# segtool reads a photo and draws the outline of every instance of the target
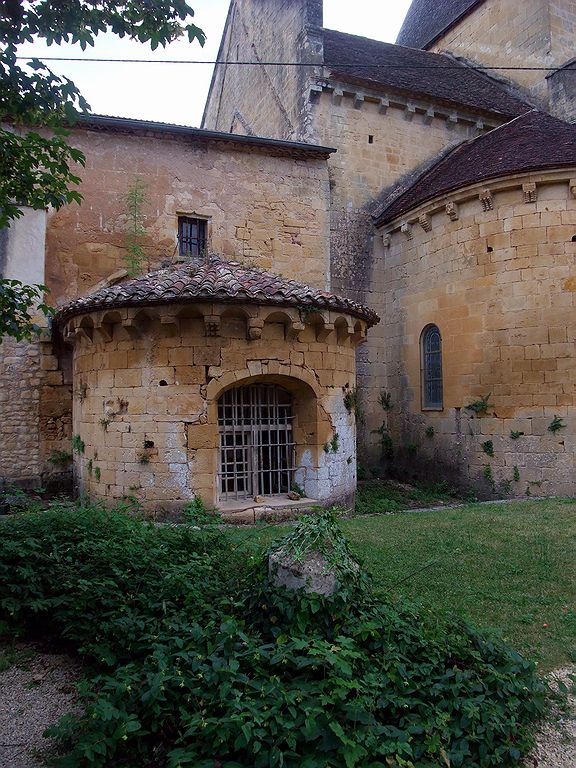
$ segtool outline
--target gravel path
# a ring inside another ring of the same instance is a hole
[[[20,666],[14,665],[0,674],[0,768],[42,768],[45,764],[42,759],[50,753],[50,743],[41,736],[47,727],[56,723],[61,716],[73,710],[76,700],[74,685],[81,675],[81,667],[67,656],[42,653],[22,644],[20,648],[25,653],[31,651],[31,657],[23,661]],[[576,768],[576,696],[573,692],[570,697],[570,713],[557,712],[554,723],[545,725],[538,734],[537,749],[525,760],[522,768]],[[552,680],[562,680],[571,690],[575,687],[569,675],[576,675],[576,667],[560,669],[551,676]]]
[[[73,710],[76,700],[75,685],[81,674],[81,667],[67,656],[39,652],[32,647],[21,644],[18,648],[18,656],[23,659],[0,674],[0,768],[38,768],[44,764],[41,756],[49,754],[50,744],[42,735],[47,726],[53,725],[64,715]]]

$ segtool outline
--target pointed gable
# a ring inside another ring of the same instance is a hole
[[[439,37],[480,4],[484,0],[413,0],[401,28],[396,41],[397,44],[414,48],[426,48]]]

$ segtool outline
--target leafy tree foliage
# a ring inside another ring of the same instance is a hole
[[[109,31],[119,36],[150,43],[153,50],[185,35],[204,44],[205,34],[190,21],[195,13],[185,0],[124,0],[120,2],[99,0],[0,0],[0,228],[8,226],[12,220],[22,215],[21,205],[39,209],[51,206],[55,208],[81,199],[79,192],[72,187],[80,181],[73,169],[75,164],[84,165],[84,154],[67,144],[64,126],[73,124],[78,115],[89,110],[89,106],[72,80],[55,75],[45,63],[33,58],[21,67],[18,57],[18,46],[41,38],[49,44],[78,43],[83,50],[93,45],[98,34]],[[0,339],[7,334],[12,335],[17,316],[13,315],[7,323],[0,321]],[[25,291],[18,296],[21,304],[32,297]]]
[[[30,339],[42,329],[35,323],[32,315],[33,307],[47,315],[52,314],[52,309],[42,302],[42,294],[45,286],[28,286],[17,280],[2,279],[0,283],[0,339],[5,335],[13,337],[17,340]]]

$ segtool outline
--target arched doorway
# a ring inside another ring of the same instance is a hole
[[[291,393],[282,387],[274,384],[260,383],[230,389],[223,393],[218,401],[219,455],[218,468],[218,493],[221,501],[250,498],[259,495],[266,496],[283,495],[290,491],[295,469],[295,448],[293,422],[293,405]]]

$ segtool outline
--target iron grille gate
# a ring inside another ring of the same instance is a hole
[[[259,495],[267,496],[287,493],[292,485],[295,460],[295,445],[293,441],[293,424],[292,401],[290,393],[279,386],[260,384],[227,390],[218,400],[218,417],[220,441],[219,460],[219,491],[221,500],[244,499]]]

